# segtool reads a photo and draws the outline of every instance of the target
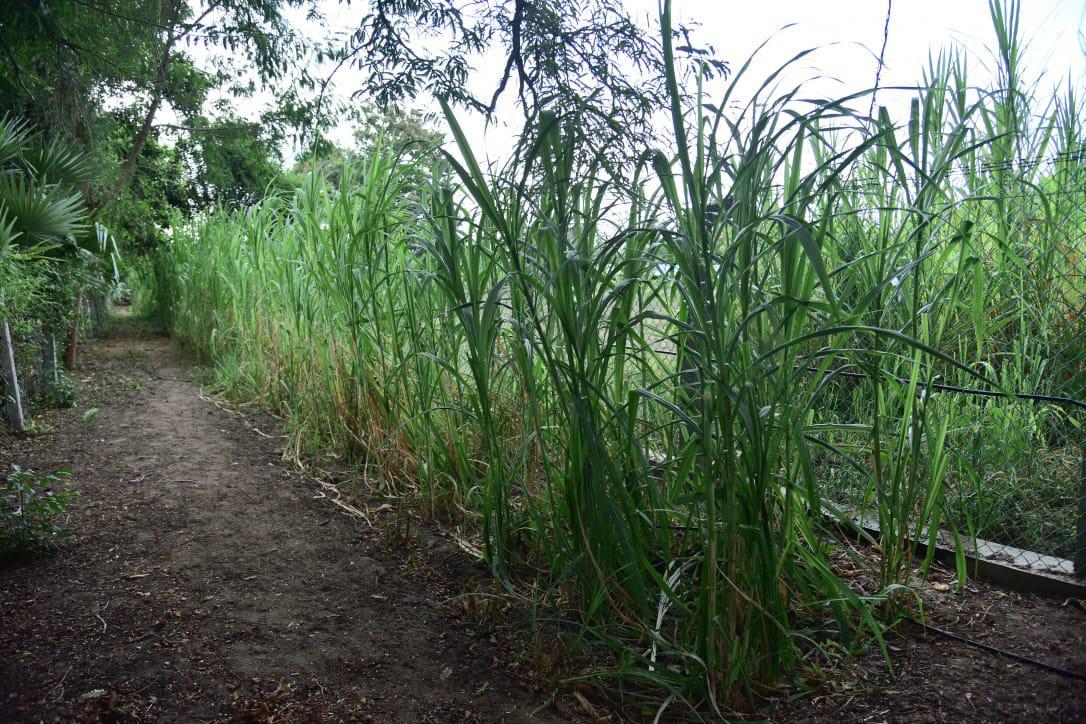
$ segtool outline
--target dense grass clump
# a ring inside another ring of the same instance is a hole
[[[647,152],[637,168],[614,170],[571,120],[543,114],[527,129],[517,154],[502,171],[484,172],[448,109],[456,151],[447,155],[448,174],[421,185],[419,169],[380,151],[330,184],[316,171],[294,195],[275,195],[243,211],[219,211],[173,231],[173,243],[157,257],[152,281],[165,326],[214,363],[216,377],[228,394],[268,405],[287,416],[294,455],[330,450],[351,461],[371,484],[413,496],[436,518],[453,522],[476,538],[499,579],[513,590],[530,585],[592,641],[610,645],[621,691],[629,703],[666,700],[717,711],[744,708],[819,658],[810,656],[894,616],[915,568],[909,539],[914,530],[981,536],[1012,517],[1035,540],[1072,534],[1065,517],[1041,516],[992,477],[996,466],[1020,488],[1049,489],[1062,506],[1075,480],[1038,476],[1012,448],[1063,461],[1081,428],[1072,411],[1011,400],[946,395],[937,384],[1076,395],[1085,336],[1074,337],[1086,214],[1080,154],[1082,108],[1071,93],[1037,112],[1020,84],[1014,17],[994,6],[1005,86],[984,92],[969,88],[961,58],[935,59],[904,123],[855,111],[864,97],[813,101],[768,79],[744,105],[735,103],[746,67],[716,102],[682,107],[666,9],[662,18],[672,97],[673,150]],[[862,587],[837,575],[849,554],[825,525],[865,511],[879,520],[878,565]]]

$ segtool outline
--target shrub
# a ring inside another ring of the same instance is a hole
[[[45,392],[47,403],[59,408],[70,408],[75,406],[77,395],[77,390],[74,378],[65,370],[57,369],[55,379],[47,381]]]

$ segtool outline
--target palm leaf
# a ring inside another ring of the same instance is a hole
[[[12,227],[19,235],[17,243],[26,248],[44,244],[69,242],[87,228],[85,207],[81,194],[27,180],[21,176],[10,175],[0,175],[0,211],[12,221]]]
[[[30,144],[31,136],[28,125],[25,121],[5,115],[0,118],[0,173],[3,173],[6,168],[22,157],[24,152]]]
[[[70,149],[56,139],[43,145],[33,145],[23,152],[23,163],[36,180],[43,183],[75,185],[92,180],[95,174],[88,155]]]

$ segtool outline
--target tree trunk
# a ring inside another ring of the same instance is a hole
[[[161,91],[156,91],[143,122],[134,139],[128,155],[119,173],[113,189],[113,196],[118,195],[128,184],[134,172],[140,153],[150,134],[155,116],[162,100]]]

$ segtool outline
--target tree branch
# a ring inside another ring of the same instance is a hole
[[[128,155],[119,173],[112,192],[112,197],[116,197],[127,185],[130,181],[135,169],[139,155],[149,136],[156,113],[161,103],[165,82],[166,71],[169,65],[169,58],[176,39],[175,29],[181,12],[181,6],[178,0],[172,0],[173,11],[166,39],[156,73],[152,100],[141,126],[134,139]]]

